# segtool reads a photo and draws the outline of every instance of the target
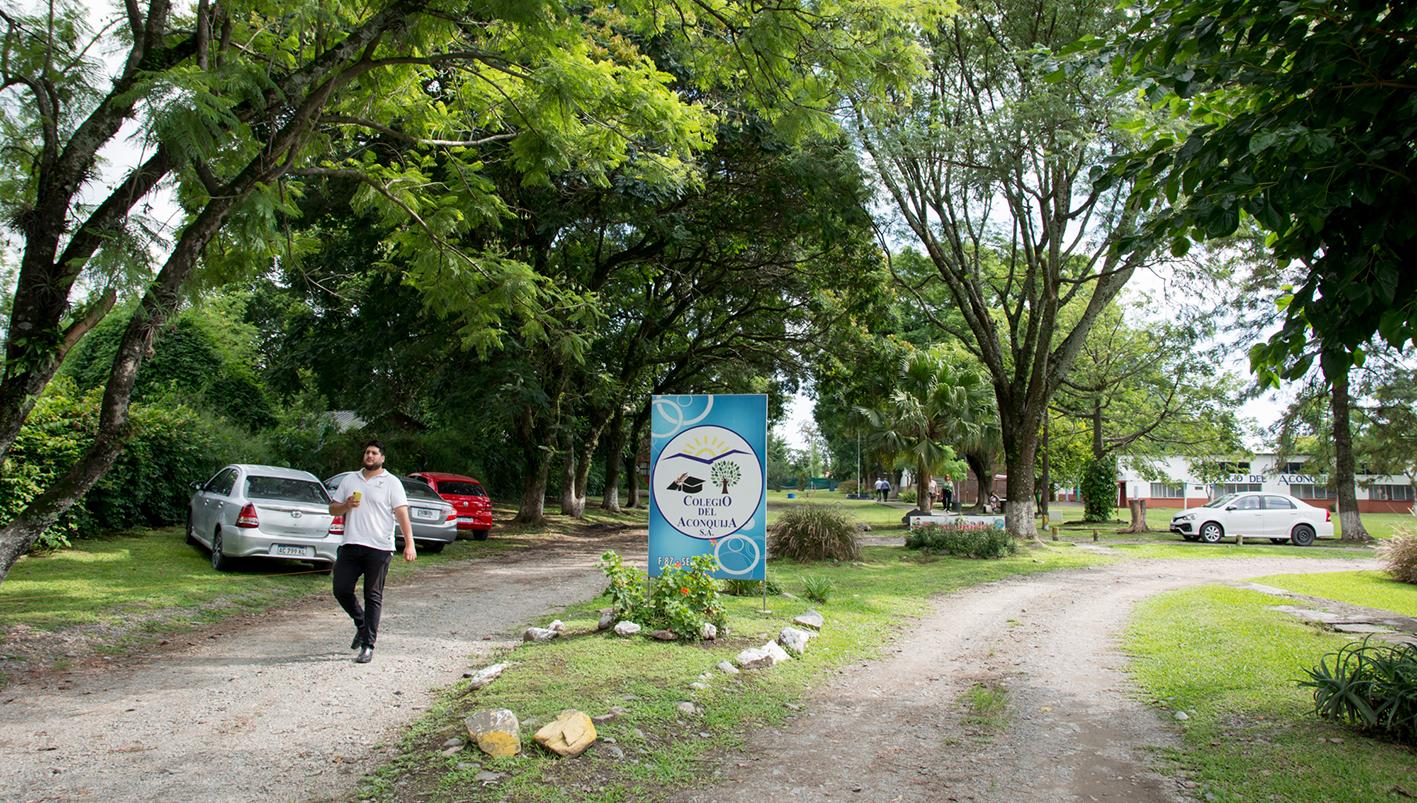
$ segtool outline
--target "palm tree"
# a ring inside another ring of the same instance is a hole
[[[881,409],[858,408],[858,412],[867,423],[868,437],[873,448],[912,467],[916,475],[917,507],[929,513],[934,504],[927,491],[934,472],[944,469],[962,473],[956,452],[986,436],[990,409],[981,409],[981,399],[992,404],[992,392],[980,373],[970,369],[967,356],[939,347],[929,349],[912,352],[903,360],[895,389]]]

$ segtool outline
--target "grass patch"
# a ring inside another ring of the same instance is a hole
[[[1196,798],[1217,801],[1280,800],[1402,800],[1395,787],[1413,792],[1413,751],[1399,745],[1372,739],[1315,717],[1311,692],[1295,685],[1306,667],[1316,665],[1324,655],[1351,641],[1350,637],[1322,632],[1269,609],[1275,599],[1257,592],[1210,585],[1166,594],[1140,604],[1125,637],[1136,681],[1160,706],[1187,712],[1182,747],[1164,753],[1173,768],[1200,784]]]
[[[555,642],[522,646],[499,659],[516,662],[497,682],[475,693],[458,684],[441,694],[435,706],[404,736],[400,757],[367,778],[359,794],[379,799],[618,800],[655,798],[703,779],[703,770],[714,758],[743,745],[743,734],[753,728],[780,724],[790,712],[789,706],[826,673],[851,661],[873,657],[903,620],[924,614],[933,595],[1008,576],[1094,564],[1105,559],[1067,546],[1024,551],[1016,557],[995,561],[907,559],[902,547],[865,547],[861,561],[836,565],[774,561],[771,574],[787,588],[800,588],[808,575],[827,578],[837,587],[829,602],[817,606],[828,623],[803,657],[765,672],[726,676],[713,665],[772,638],[809,604],[787,596],[770,599],[771,613],[763,613],[757,599],[727,597],[729,632],[714,644],[662,643],[643,638],[625,639],[593,633],[599,599],[558,613],[573,635]],[[626,756],[622,762],[611,757],[608,744],[600,744],[573,762],[547,756],[528,736],[568,706],[596,716],[615,706],[627,707],[630,713],[598,728]],[[493,761],[469,747],[449,758],[439,752],[444,741],[463,732],[462,718],[481,708],[508,707],[522,717],[526,748],[519,757]],[[482,788],[470,780],[482,768],[510,775],[496,787]],[[675,707],[686,700],[701,706],[702,714],[685,718]],[[689,688],[707,672],[706,690]]]
[[[1301,594],[1388,611],[1411,617],[1417,617],[1417,585],[1398,582],[1379,571],[1356,571],[1315,574],[1274,575],[1254,578],[1254,582],[1261,583]]]
[[[789,500],[785,491],[769,491],[767,495],[767,524],[772,525],[785,510],[801,506],[838,506],[856,522],[869,525],[873,531],[886,530],[904,530],[905,526],[900,520],[910,508],[901,508],[869,500],[854,500],[845,498],[844,494],[827,491],[813,491],[809,496],[802,492],[791,492],[797,497]]]
[[[1372,549],[1364,547],[1349,547],[1333,541],[1320,541],[1309,547],[1296,547],[1284,545],[1274,545],[1267,542],[1252,543],[1249,538],[1244,546],[1237,546],[1232,543],[1224,543],[1212,545],[1177,540],[1173,542],[1141,544],[1110,544],[1110,548],[1115,549],[1120,557],[1143,559],[1198,559],[1236,557],[1269,557],[1370,560],[1375,556]]]
[[[976,683],[961,695],[961,704],[966,713],[961,722],[968,729],[977,733],[992,733],[1004,730],[1009,722],[1007,690],[1001,686],[988,684]]]

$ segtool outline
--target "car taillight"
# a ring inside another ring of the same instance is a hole
[[[256,509],[252,503],[247,503],[240,511],[236,520],[236,526],[239,528],[254,528],[259,527],[259,521],[257,515]]]
[[[450,508],[447,513],[445,521],[451,521],[457,519],[457,513],[454,509]]]
[[[343,536],[345,532],[344,516],[334,516],[326,534],[331,535]]]
[[[1331,522],[1332,518],[1332,510],[1328,508],[1325,508],[1325,519],[1326,523]]]

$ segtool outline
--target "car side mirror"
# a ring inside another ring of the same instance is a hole
[[[1237,506],[1231,505],[1232,506],[1228,506],[1224,509],[1227,511],[1233,511],[1238,509]]]

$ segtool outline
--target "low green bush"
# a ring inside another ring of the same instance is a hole
[[[743,597],[760,596],[763,592],[762,583],[765,581],[751,580],[722,580],[720,586],[722,593],[732,596]],[[767,587],[766,591],[769,596],[776,596],[782,593],[780,585],[770,577],[765,580]]]
[[[836,492],[845,495],[853,494],[857,493],[858,485],[855,480],[846,480],[838,483],[834,489]]]
[[[836,589],[835,583],[829,578],[821,576],[810,575],[803,578],[804,596],[809,600],[823,604],[827,602],[830,596]]]
[[[898,492],[897,497],[899,501],[911,504],[917,503],[917,492],[913,489],[904,489]]]
[[[614,551],[607,551],[601,555],[601,567],[610,582],[605,593],[610,597],[617,619],[632,621],[646,628],[670,630],[681,638],[697,640],[701,638],[703,625],[710,622],[721,630],[725,624],[725,607],[719,596],[719,583],[711,574],[716,564],[712,556],[702,555],[692,557],[688,566],[678,565],[668,567],[657,577],[647,581],[645,573],[636,568],[625,566],[620,556]]]
[[[961,524],[948,525],[928,524],[913,529],[906,537],[906,548],[960,557],[980,559],[992,559],[1005,557],[1017,553],[1017,544],[1006,531],[989,525]]]
[[[1417,534],[1406,528],[1401,528],[1398,535],[1381,543],[1378,548],[1378,556],[1388,574],[1395,580],[1406,583],[1417,584]]]
[[[1353,642],[1325,656],[1317,667],[1305,670],[1309,679],[1299,681],[1299,685],[1313,689],[1315,713],[1322,718],[1345,723],[1413,745],[1417,745],[1417,645],[1374,643],[1365,638],[1362,642]]]
[[[771,556],[801,561],[836,560],[855,560],[859,558],[860,550],[857,526],[848,514],[839,507],[830,505],[801,505],[785,510],[769,531],[768,545]]]

